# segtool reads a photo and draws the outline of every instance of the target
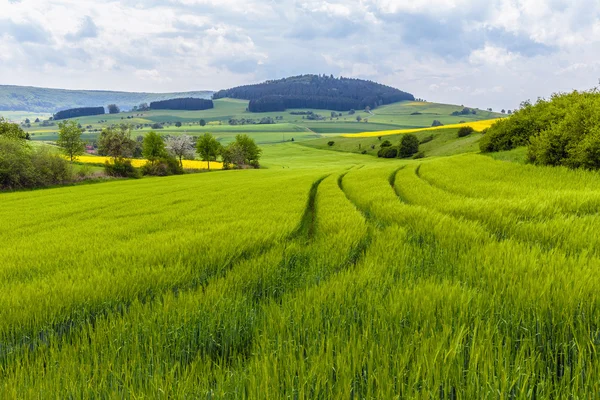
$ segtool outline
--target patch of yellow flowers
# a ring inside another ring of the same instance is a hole
[[[500,119],[492,119],[486,120],[476,121],[458,124],[454,124],[435,127],[421,128],[397,130],[367,132],[355,134],[343,134],[342,137],[351,138],[358,138],[373,137],[393,135],[412,133],[427,131],[439,130],[441,129],[458,128],[468,126],[472,127],[475,130],[480,132],[487,128],[491,127],[491,126]]]
[[[106,162],[112,162],[112,158],[108,157],[98,156],[80,156],[75,160],[82,163],[103,164]],[[199,170],[208,169],[208,163],[204,161],[190,160],[184,160],[182,161],[184,169]],[[148,161],[144,159],[129,159],[134,167],[142,167]],[[220,162],[212,161],[210,163],[210,169],[222,169],[224,165]]]

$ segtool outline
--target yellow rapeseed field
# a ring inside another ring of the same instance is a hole
[[[429,131],[443,129],[454,128],[458,128],[466,126],[470,126],[477,131],[482,131],[487,128],[491,127],[498,119],[492,119],[486,120],[476,121],[458,124],[454,124],[435,127],[421,128],[397,130],[364,132],[356,134],[345,134],[341,137],[353,138],[357,138],[372,137],[394,135],[401,134],[414,133],[424,131]]]
[[[81,156],[77,157],[77,162],[99,164],[103,164],[107,161],[112,161],[112,158],[108,157],[98,156]],[[208,169],[208,163],[204,161],[192,160],[183,160],[183,169],[193,169],[197,170]],[[134,167],[142,167],[148,160],[142,159],[129,159]],[[210,169],[222,169],[224,165],[220,162],[214,162],[214,161],[210,163]]]

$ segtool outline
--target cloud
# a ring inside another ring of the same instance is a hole
[[[129,0],[97,2],[89,0],[0,0],[4,17],[0,17],[0,74],[3,83],[48,86],[47,81],[58,87],[150,91],[179,91],[194,89],[217,89],[304,73],[323,73],[371,79],[409,91],[428,100],[485,107],[513,108],[525,99],[548,95],[552,91],[591,87],[596,84],[599,70],[596,54],[600,51],[600,4],[595,0],[414,0],[410,2],[393,0],[144,0]]]
[[[46,44],[51,41],[51,34],[34,21],[28,20],[21,23],[8,19],[0,19],[0,36],[6,36],[20,43],[31,43]]]
[[[94,38],[98,37],[98,29],[91,16],[85,16],[79,28],[76,32],[67,34],[65,38],[70,41],[75,41],[88,38]]]
[[[496,47],[492,45],[485,45],[483,48],[475,50],[471,54],[469,58],[470,63],[475,64],[484,64],[504,67],[509,63],[515,60],[518,56],[504,48]]]

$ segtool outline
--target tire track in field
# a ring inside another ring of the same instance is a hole
[[[26,351],[33,352],[39,347],[50,345],[50,340],[61,341],[66,337],[80,333],[82,328],[88,324],[94,326],[97,319],[118,314],[125,319],[135,299],[144,305],[157,301],[167,292],[171,292],[177,295],[202,289],[214,279],[225,278],[230,271],[243,262],[261,257],[276,247],[280,243],[274,238],[267,242],[262,242],[232,255],[221,264],[213,268],[206,270],[191,279],[159,288],[149,288],[145,291],[127,299],[106,299],[100,306],[87,308],[83,305],[75,305],[70,311],[71,316],[79,315],[84,317],[76,318],[65,317],[62,321],[52,324],[49,328],[40,330],[25,329],[12,331],[9,338],[0,338],[0,366],[9,366],[7,355]],[[303,239],[309,242],[314,235],[316,206],[315,202],[318,186],[328,175],[315,180],[309,191],[307,203],[302,217],[296,229],[289,235],[288,239]]]
[[[498,242],[510,240],[519,243],[538,248],[544,252],[559,250],[564,253],[564,245],[559,238],[555,236],[545,242],[541,242],[528,238],[527,235],[522,235],[518,233],[511,233],[507,226],[501,223],[487,222],[482,218],[473,217],[459,210],[451,211],[446,211],[412,202],[407,202],[399,190],[398,185],[394,185],[393,187],[400,200],[408,204],[429,208],[436,212],[460,222],[462,220],[476,224]],[[461,196],[429,182],[423,178],[420,172],[421,163],[415,169],[415,174],[422,182],[455,198]],[[524,223],[540,222],[546,220],[542,217],[536,217],[518,216],[511,212],[510,214],[515,216],[515,226]],[[597,254],[592,256],[596,258]],[[399,169],[396,174],[400,171]]]

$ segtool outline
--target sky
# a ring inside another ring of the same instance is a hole
[[[407,91],[425,100],[498,110],[517,108],[521,101],[546,97],[555,92],[590,89],[598,85],[600,74],[600,2],[596,0],[339,0],[323,1],[301,0],[100,0],[0,0],[0,84],[8,84],[60,88],[160,92],[199,90],[216,90],[295,75],[313,73],[369,79]]]

